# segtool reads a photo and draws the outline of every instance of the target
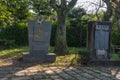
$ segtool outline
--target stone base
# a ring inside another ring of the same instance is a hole
[[[28,52],[24,52],[23,55],[23,61],[26,62],[32,62],[45,63],[50,63],[55,62],[56,58],[56,54],[54,53],[49,53],[44,55],[42,54],[29,54]]]

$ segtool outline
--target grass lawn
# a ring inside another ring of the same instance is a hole
[[[29,47],[27,46],[21,46],[23,47],[14,48],[0,51],[0,58],[3,59],[12,58],[18,55],[22,54],[22,52],[29,52]],[[78,48],[70,47],[69,49],[70,53],[73,53],[77,51],[78,50],[80,49]],[[53,52],[54,51],[54,47],[50,47],[49,50],[49,52]]]
[[[120,54],[116,54],[114,53],[112,54],[111,55],[111,59],[114,60],[120,60]]]
[[[82,50],[86,50],[86,48],[81,48],[73,47],[69,47],[69,52],[71,53],[64,56],[61,56],[57,55],[56,60],[53,64],[56,65],[60,66],[61,65],[68,65],[69,64],[74,65],[78,65],[78,59],[80,63],[80,56],[78,56],[77,52],[78,54],[78,51]],[[23,57],[22,54],[24,52],[28,52],[29,50],[28,46],[21,46],[23,47],[14,48],[0,51],[0,62],[3,60],[15,58],[19,58]],[[114,60],[120,60],[120,54],[111,54],[111,59]],[[49,52],[53,52],[54,51],[54,47],[49,47]]]
[[[74,64],[72,65],[77,64],[77,60],[79,56],[77,55],[79,54],[75,54],[80,50],[87,50],[84,48],[79,48],[73,47],[69,47],[69,50],[70,54],[63,56],[61,56],[57,55],[56,60],[54,64],[59,65],[64,64],[65,66],[65,63],[70,64]],[[22,53],[24,52],[28,52],[29,50],[28,46],[21,46],[23,47],[14,48],[0,51],[0,58],[1,60],[8,59],[17,58],[22,57]],[[54,47],[49,47],[49,52],[53,52],[54,51]]]
[[[13,58],[18,56],[22,54],[22,52],[26,52],[29,51],[28,47],[26,46],[22,47],[21,47],[9,49],[0,51],[0,59],[4,59]]]

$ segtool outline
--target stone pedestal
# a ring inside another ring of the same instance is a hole
[[[29,54],[29,52],[25,52],[23,53],[24,57],[23,58],[24,62],[32,62],[45,63],[51,63],[55,61],[56,59],[56,54],[54,53],[49,53],[44,55],[42,54]]]

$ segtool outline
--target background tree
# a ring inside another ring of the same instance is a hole
[[[69,11],[73,8],[77,1],[78,0],[69,0],[71,1],[64,0],[60,0],[58,1],[54,0],[50,0],[50,4],[54,10],[55,10],[57,14],[57,16],[58,24],[57,22],[58,26],[57,24],[56,36],[55,49],[55,53],[64,55],[69,53],[68,50],[66,38],[66,17]]]
[[[114,20],[113,19],[114,23],[116,23],[119,33],[120,33],[120,0],[113,0],[114,4],[114,9],[113,14],[114,18],[113,16]]]
[[[4,27],[9,26],[10,26],[14,23],[21,22],[19,21],[26,20],[30,13],[29,12],[29,4],[28,0],[1,0],[0,3],[0,25]]]
[[[117,29],[120,33],[120,0],[102,0],[106,3],[107,7],[107,10],[104,15],[104,20],[106,21],[110,21],[110,20],[115,23],[118,29]]]
[[[49,0],[30,0],[31,5],[31,9],[39,16],[43,15],[46,16],[50,16],[52,12],[52,9],[49,4]]]
[[[8,11],[8,8],[5,4],[6,0],[2,1],[0,1],[0,28],[4,28],[8,25],[11,25],[13,21],[12,14],[12,13]]]
[[[103,3],[104,1],[107,6],[106,12],[104,12],[104,15],[103,20],[106,21],[110,21],[110,20],[112,16],[113,9],[112,2],[111,0],[103,0]]]
[[[80,44],[76,44],[80,47],[83,46],[85,40],[83,38],[85,37],[81,35],[85,35],[83,34],[82,34],[85,27],[83,24],[86,20],[82,20],[82,18],[85,14],[86,16],[86,12],[83,8],[77,7],[78,8],[74,8],[71,10],[70,11],[68,14],[68,19],[67,19],[70,23],[70,28],[71,28],[75,31],[70,32],[69,33],[69,29],[67,32],[68,34],[72,33],[73,34],[70,35],[75,34],[74,37],[76,36],[76,38],[74,39],[78,39],[76,40],[75,41],[73,40],[69,40],[68,43],[69,45],[70,41],[78,42],[77,41],[78,40],[79,43]],[[73,39],[72,36],[69,35],[70,38],[71,36],[71,39]],[[75,32],[73,33],[71,32]],[[73,44],[75,44],[74,42]],[[86,22],[86,24],[87,24],[87,23]],[[83,40],[84,40],[84,41],[83,42]]]
[[[27,23],[27,18],[28,18],[30,14],[29,9],[29,4],[28,0],[0,0],[0,27],[2,27],[1,31],[0,32],[0,40],[4,40],[11,43],[19,45],[24,45],[28,43],[27,26],[28,26]]]
[[[104,19],[103,20],[107,21],[111,21],[112,23],[113,28],[112,29],[112,43],[115,45],[120,45],[120,40],[119,42],[120,36],[120,0],[102,0],[106,3],[107,7],[107,10],[104,15]]]
[[[120,16],[119,14],[120,14],[120,1],[119,0],[103,0],[103,2],[105,2],[105,4],[107,5],[107,11],[104,13],[104,19],[102,19],[106,21],[114,20],[114,19],[111,19],[113,17],[113,18],[117,18],[117,16]],[[113,16],[114,16],[114,17]]]
[[[7,0],[6,6],[8,7],[8,11],[12,13],[12,17],[13,17],[15,22],[19,22],[27,19],[30,13],[29,12],[29,1],[27,0]]]

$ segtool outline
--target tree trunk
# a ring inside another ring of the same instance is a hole
[[[116,21],[117,23],[118,31],[120,34],[120,19],[118,17]]]
[[[80,47],[82,47],[82,28],[81,24],[79,28],[80,34]],[[79,33],[79,32],[78,31],[78,33]]]
[[[55,53],[59,54],[60,55],[64,55],[69,53],[67,45],[66,36],[66,13],[65,15],[64,11],[60,11],[56,13],[58,14],[57,20],[58,18],[58,23],[56,32],[56,36],[55,49]]]
[[[107,6],[107,10],[104,14],[104,18],[103,16],[104,19],[102,20],[106,21],[110,21],[110,20],[112,16],[113,12],[112,7],[113,9],[112,4],[110,1],[111,0],[103,0],[103,2],[105,2]]]

